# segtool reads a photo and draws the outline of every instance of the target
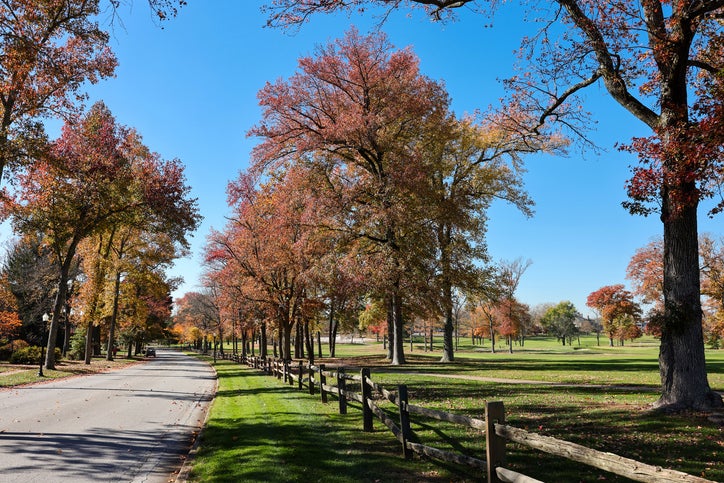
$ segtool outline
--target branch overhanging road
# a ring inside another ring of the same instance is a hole
[[[0,482],[136,482],[168,482],[180,468],[196,435],[203,425],[206,413],[216,390],[216,377],[212,368],[204,362],[176,351],[160,350],[156,359],[115,371],[33,385],[0,390]]]

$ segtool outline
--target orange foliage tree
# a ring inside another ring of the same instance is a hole
[[[610,346],[613,346],[614,337],[618,337],[621,341],[629,337],[633,333],[629,327],[635,324],[640,318],[641,314],[641,310],[637,303],[633,300],[633,294],[624,288],[622,284],[604,286],[588,295],[586,304],[600,313],[602,318],[604,330],[608,334]]]

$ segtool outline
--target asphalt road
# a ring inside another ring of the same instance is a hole
[[[216,388],[215,374],[208,365],[192,357],[170,350],[158,350],[156,359],[115,371],[0,391],[0,482],[143,482],[158,483],[172,481],[202,424]]]

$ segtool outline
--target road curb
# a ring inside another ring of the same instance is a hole
[[[218,375],[215,368],[211,363],[209,365],[213,371],[216,383],[214,389],[214,398],[210,402],[200,429],[186,457],[182,466],[178,472],[174,481],[174,483],[187,483],[192,466],[191,463],[198,451],[203,432],[206,427],[215,395],[218,389]]]

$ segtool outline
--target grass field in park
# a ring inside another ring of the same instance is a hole
[[[394,368],[385,363],[383,345],[373,342],[337,345],[337,359],[317,360],[330,365],[342,363],[354,370],[361,366],[371,366],[372,379],[393,391],[402,383],[408,385],[411,404],[482,418],[484,400],[504,402],[507,424],[651,464],[682,471],[716,481],[724,481],[724,414],[685,414],[663,415],[649,410],[658,395],[657,340],[644,338],[621,347],[608,347],[607,339],[581,338],[581,345],[563,346],[548,338],[531,339],[510,354],[504,349],[492,354],[489,346],[472,346],[469,340],[462,341],[454,364],[440,364],[439,340],[433,352],[424,352],[421,340],[405,347],[408,364]],[[376,420],[374,433],[362,433],[361,412],[354,402],[347,415],[338,415],[334,396],[326,406],[315,397],[246,367],[218,360],[219,389],[192,473],[196,481],[472,481],[483,479],[470,469],[429,461],[401,459],[399,444],[385,426]],[[508,467],[545,481],[626,481],[616,476],[516,445],[508,444]],[[484,438],[476,431],[434,421],[413,419],[413,431],[422,443],[484,459]],[[710,386],[724,392],[724,350],[707,350]],[[392,405],[385,407],[393,417],[396,410]]]

